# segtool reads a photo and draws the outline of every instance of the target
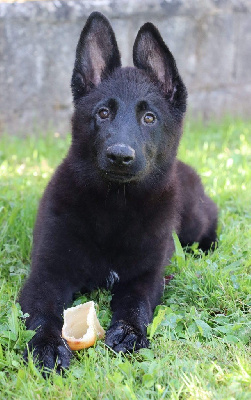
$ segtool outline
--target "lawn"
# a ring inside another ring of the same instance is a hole
[[[205,184],[207,193],[215,200],[219,208],[218,247],[214,253],[203,255],[195,245],[185,253],[181,250],[176,239],[176,252],[170,265],[166,267],[166,287],[162,302],[155,313],[155,319],[148,329],[150,348],[128,356],[117,354],[106,348],[103,341],[98,341],[95,347],[75,353],[69,370],[63,377],[54,373],[45,381],[30,359],[28,366],[23,363],[22,355],[26,342],[33,333],[24,329],[24,318],[16,301],[19,290],[29,271],[32,240],[32,231],[39,199],[55,167],[66,152],[70,142],[70,136],[65,139],[54,133],[33,137],[21,138],[4,136],[0,140],[0,392],[0,399],[121,399],[197,399],[201,400],[216,399],[251,399],[250,326],[251,282],[250,266],[251,232],[250,226],[251,196],[250,188],[251,174],[251,123],[238,120],[207,124],[187,122],[179,153],[180,158],[196,168]],[[80,296],[75,300],[76,304],[92,299],[98,304],[98,316],[104,328],[108,328],[110,317],[110,292],[96,291],[90,295]]]

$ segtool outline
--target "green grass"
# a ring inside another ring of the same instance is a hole
[[[160,399],[249,399],[251,391],[250,366],[250,305],[251,301],[250,268],[250,232],[251,122],[235,121],[207,124],[187,122],[179,153],[180,158],[196,168],[201,175],[207,192],[219,205],[219,245],[215,252],[209,255],[201,254],[195,244],[187,254],[180,250],[176,240],[177,251],[170,266],[166,267],[166,275],[174,275],[165,290],[161,305],[157,308],[154,321],[148,329],[151,347],[131,356],[118,355],[107,349],[102,341],[97,342],[96,347],[75,353],[69,370],[64,378],[54,373],[45,381],[30,359],[27,367],[21,357],[27,341],[32,333],[25,331],[20,307],[15,304],[19,290],[29,271],[32,231],[39,199],[52,171],[66,152],[71,138],[64,139],[53,134],[38,138],[3,137],[0,141],[0,345],[0,398],[7,399]],[[92,299],[99,304],[99,317],[105,329],[109,325],[110,313],[109,304],[110,292],[96,291],[90,295],[79,297],[74,304]]]

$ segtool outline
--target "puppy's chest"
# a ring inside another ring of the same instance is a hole
[[[143,217],[133,212],[130,213],[126,212],[117,213],[119,212],[111,212],[110,214],[106,213],[95,215],[93,217],[93,224],[91,224],[93,239],[98,245],[107,250],[110,249],[127,248],[131,246],[135,246],[135,238],[139,239],[137,240],[143,239],[145,222]]]
[[[93,248],[95,252],[111,257],[119,257],[137,252],[139,253],[144,252],[146,253],[159,246],[160,242],[166,241],[168,232],[172,225],[172,221],[168,217],[168,213],[159,206],[153,207],[148,206],[142,202],[142,204],[132,205],[128,204],[123,207],[115,205],[108,207],[98,207],[98,205],[91,208],[83,216],[83,220],[79,222],[82,230],[84,234],[83,239],[88,241],[89,248]]]
[[[168,224],[164,223],[164,218],[155,218],[158,213],[152,212],[150,213],[146,211],[146,207],[142,204],[141,209],[137,207],[117,209],[119,207],[108,207],[98,208],[96,204],[90,209],[85,208],[85,213],[81,215],[82,218],[75,219],[76,224],[74,229],[76,234],[72,239],[77,238],[79,251],[78,256],[81,267],[90,281],[90,287],[101,286],[111,287],[117,282],[122,282],[137,276],[150,268],[161,264],[165,250],[168,234]]]

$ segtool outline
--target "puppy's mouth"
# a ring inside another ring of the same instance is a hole
[[[129,173],[127,173],[123,171],[117,171],[105,170],[101,170],[101,173],[103,177],[107,180],[116,182],[120,183],[124,183],[129,182],[135,180],[137,180],[137,175]]]

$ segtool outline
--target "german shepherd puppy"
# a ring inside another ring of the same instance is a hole
[[[216,242],[217,207],[205,194],[200,179],[194,170],[176,159],[186,106],[187,91],[177,69],[174,58],[154,25],[150,23],[144,24],[138,32],[133,49],[134,67],[121,68],[120,56],[114,33],[107,19],[100,13],[94,12],[89,17],[79,39],[71,84],[75,109],[72,121],[72,141],[68,154],[56,171],[48,185],[41,200],[34,232],[31,273],[20,295],[20,301],[23,312],[30,314],[26,321],[28,329],[36,330],[36,334],[28,344],[36,360],[45,367],[59,369],[69,367],[71,352],[61,335],[63,310],[72,300],[74,292],[110,287],[113,295],[111,306],[113,313],[111,324],[106,334],[106,344],[117,352],[133,351],[147,346],[146,327],[151,322],[154,309],[160,302],[163,289],[163,272],[174,251],[172,232],[176,231],[183,246],[197,241],[202,250],[209,250]]]

